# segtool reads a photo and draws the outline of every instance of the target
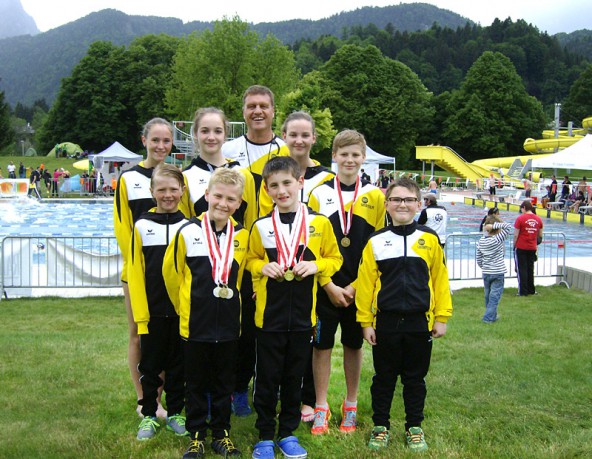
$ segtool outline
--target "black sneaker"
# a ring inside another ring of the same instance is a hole
[[[200,459],[205,457],[205,445],[203,440],[199,440],[195,438],[190,441],[189,446],[182,457],[184,459]]]
[[[228,435],[228,432],[225,431],[225,436],[221,438],[215,439],[212,442],[211,447],[217,454],[221,455],[226,458],[229,457],[235,457],[237,458],[242,456],[241,452],[234,446]]]

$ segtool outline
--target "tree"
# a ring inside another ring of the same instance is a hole
[[[178,40],[164,35],[150,35],[138,39],[131,44],[129,49],[115,46],[109,42],[96,42],[91,45],[86,55],[74,69],[71,76],[63,80],[58,96],[39,135],[42,150],[50,150],[57,142],[74,141],[90,151],[101,151],[116,140],[137,152],[141,148],[140,133],[142,124],[153,116],[164,116],[164,101],[165,82],[170,79],[170,66],[177,47]]]
[[[452,93],[448,107],[448,115],[444,124],[443,142],[458,150],[466,160],[473,160],[485,157],[514,155],[521,151],[523,142],[526,138],[539,135],[545,124],[544,114],[541,104],[533,97],[528,95],[522,81],[509,58],[500,53],[487,51],[470,68],[460,88]]]
[[[366,136],[368,143],[372,148],[390,156],[396,156],[398,164],[402,167],[409,164],[411,153],[419,136],[430,124],[430,120],[434,113],[430,103],[431,96],[416,74],[408,67],[400,62],[384,57],[375,46],[362,47],[354,45],[345,45],[336,52],[321,70],[325,87],[322,93],[322,101],[331,111],[336,129],[352,128],[358,130]]]
[[[563,105],[562,112],[568,116],[562,116],[562,118],[568,118],[573,121],[580,122],[584,118],[592,116],[592,65],[588,65],[588,66],[570,88],[569,96]]]
[[[309,113],[315,122],[316,138],[316,142],[311,151],[311,156],[323,164],[329,164],[331,160],[330,150],[333,139],[337,132],[334,128],[331,112],[329,108],[323,106],[322,100],[323,84],[321,72],[313,71],[304,76],[295,90],[285,95],[276,110],[276,120],[279,126],[283,125],[285,119],[291,112],[302,110]]]
[[[247,87],[253,84],[263,84],[269,87],[279,96],[293,88],[297,80],[296,66],[293,53],[271,35],[260,41],[258,34],[250,29],[249,24],[236,17],[215,22],[212,32],[207,30],[199,34],[192,34],[182,41],[174,59],[172,79],[172,84],[165,94],[168,110],[178,116],[191,119],[197,107],[214,106],[221,108],[230,119],[242,119],[242,94]]]
[[[11,125],[11,117],[10,108],[7,102],[5,102],[4,97],[5,95],[3,90],[0,93],[0,150],[3,150],[14,142],[15,137],[14,132]]]

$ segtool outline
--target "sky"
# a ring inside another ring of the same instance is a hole
[[[241,19],[252,23],[267,22],[275,22],[290,19],[321,19],[341,12],[354,10],[363,6],[384,6],[414,2],[395,0],[300,0],[295,4],[266,0],[258,1],[231,0],[211,1],[180,0],[76,0],[21,0],[21,4],[27,13],[32,16],[40,30],[44,32],[80,18],[93,12],[108,8],[116,9],[127,14],[166,17],[176,17],[186,22],[198,20],[211,21],[238,15]],[[498,0],[423,0],[422,2],[450,10],[485,26],[490,25],[496,17],[502,20],[510,16],[513,20],[522,19],[551,34],[562,32],[570,32],[585,28],[592,29],[592,21],[589,12],[589,0]]]

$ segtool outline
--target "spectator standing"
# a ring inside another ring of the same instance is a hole
[[[448,215],[445,207],[437,205],[437,199],[435,194],[430,193],[425,195],[423,199],[426,207],[422,210],[418,219],[418,224],[426,226],[434,230],[438,235],[442,247],[445,246]]]
[[[516,270],[518,275],[519,290],[518,295],[521,296],[536,294],[534,282],[534,264],[536,260],[537,244],[542,241],[543,227],[543,222],[534,212],[534,208],[532,204],[528,199],[521,203],[520,210],[521,215],[516,220],[514,224],[514,245]]]
[[[490,215],[486,219],[483,229],[485,233],[483,237],[477,242],[477,264],[482,270],[482,275],[484,283],[485,311],[482,321],[486,323],[492,323],[498,320],[497,309],[503,293],[506,268],[504,258],[505,241],[511,233],[512,227],[509,223],[502,222],[498,215]]]

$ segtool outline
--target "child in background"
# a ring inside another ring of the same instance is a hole
[[[163,162],[170,153],[173,145],[173,126],[167,121],[161,118],[153,118],[144,125],[141,139],[146,151],[146,159],[120,175],[115,192],[114,203],[114,231],[123,260],[122,284],[127,315],[129,336],[128,347],[128,364],[131,378],[135,388],[138,400],[142,399],[142,391],[138,369],[141,353],[139,335],[133,317],[127,280],[127,256],[134,224],[141,214],[153,208],[154,202],[150,190],[150,182],[152,173],[155,167]],[[165,417],[167,412],[159,405],[158,417]],[[92,174],[92,191],[95,191],[94,170]],[[140,412],[141,406],[136,409]]]
[[[299,111],[288,115],[282,127],[282,135],[292,158],[296,160],[304,174],[304,180],[303,187],[300,193],[300,201],[306,204],[309,200],[310,192],[318,185],[332,179],[335,175],[331,170],[321,165],[317,161],[310,159],[310,152],[316,140],[315,123],[312,117],[307,112]],[[314,418],[315,392],[312,365],[312,350],[305,374],[302,391],[301,421],[306,422],[312,422]]]
[[[150,190],[156,202],[156,211],[143,213],[134,225],[130,245],[127,268],[127,276],[133,317],[140,337],[141,356],[138,368],[143,397],[139,400],[143,416],[137,436],[137,440],[148,440],[155,435],[159,425],[156,417],[158,390],[163,384],[160,374],[165,370],[166,378],[164,389],[168,410],[167,429],[180,436],[186,435],[185,418],[181,415],[184,405],[184,389],[183,364],[179,331],[179,318],[167,293],[162,274],[162,264],[170,238],[186,221],[182,212],[178,211],[178,204],[185,188],[181,172],[175,166],[160,164],[152,174]]]
[[[192,440],[182,458],[187,459],[202,458],[205,454],[205,443],[208,427],[211,431],[213,440],[211,445],[215,452],[226,457],[239,457],[241,453],[230,440],[231,395],[234,389],[236,373],[236,360],[240,331],[241,307],[240,288],[248,242],[248,231],[230,217],[240,208],[245,182],[244,176],[238,170],[220,167],[212,174],[205,194],[208,210],[182,227],[177,233],[166,252],[162,270],[168,293],[180,316],[180,331],[184,344],[186,387],[186,426]],[[211,418],[208,424],[208,393],[211,401]]]
[[[311,432],[314,436],[328,433],[331,413],[328,402],[328,392],[331,369],[331,356],[337,328],[341,327],[341,342],[343,346],[343,363],[346,385],[346,393],[341,408],[340,430],[347,433],[355,431],[357,423],[357,399],[362,362],[362,350],[363,340],[361,326],[356,320],[356,309],[355,300],[358,269],[363,247],[370,235],[384,226],[385,222],[384,194],[379,188],[360,178],[360,169],[366,158],[366,143],[362,134],[352,130],[345,130],[337,134],[333,142],[333,160],[337,165],[337,176],[314,189],[309,200],[310,208],[328,217],[339,244],[339,249],[344,261],[340,270],[332,276],[321,276],[322,289],[317,292],[317,313],[318,317],[313,352],[313,369],[316,397],[314,420]]]
[[[254,389],[254,404],[258,417],[256,424],[261,440],[254,446],[253,459],[273,459],[275,454],[276,409],[279,391],[281,404],[277,445],[286,458],[299,459],[307,457],[307,452],[293,434],[300,422],[301,385],[310,353],[312,332],[316,319],[316,294],[319,276],[330,278],[340,267],[342,261],[329,219],[310,211],[298,200],[303,184],[303,178],[297,162],[289,157],[274,157],[263,168],[263,178],[266,190],[276,206],[270,214],[257,220],[251,230],[247,260],[247,269],[251,270],[256,296],[255,324],[257,328],[256,351],[257,356]]]
[[[364,338],[372,346],[373,360],[375,372],[371,388],[374,427],[368,445],[370,449],[379,450],[388,446],[390,435],[390,410],[398,375],[403,385],[403,398],[406,416],[405,431],[406,442],[410,450],[418,452],[428,449],[421,426],[426,395],[425,377],[429,368],[433,338],[439,338],[446,333],[447,322],[452,313],[452,303],[447,270],[442,249],[436,233],[414,221],[414,217],[421,207],[421,192],[415,181],[407,178],[399,178],[387,188],[385,206],[393,223],[372,235],[364,249],[358,273],[357,304],[357,319],[362,325]]]
[[[497,215],[491,215],[486,218],[483,228],[485,235],[477,242],[477,264],[482,269],[482,273],[484,284],[485,306],[485,313],[481,321],[488,323],[492,323],[498,320],[497,308],[503,292],[504,286],[504,278],[506,271],[504,256],[505,241],[512,232],[512,225],[508,223],[504,223]]]

